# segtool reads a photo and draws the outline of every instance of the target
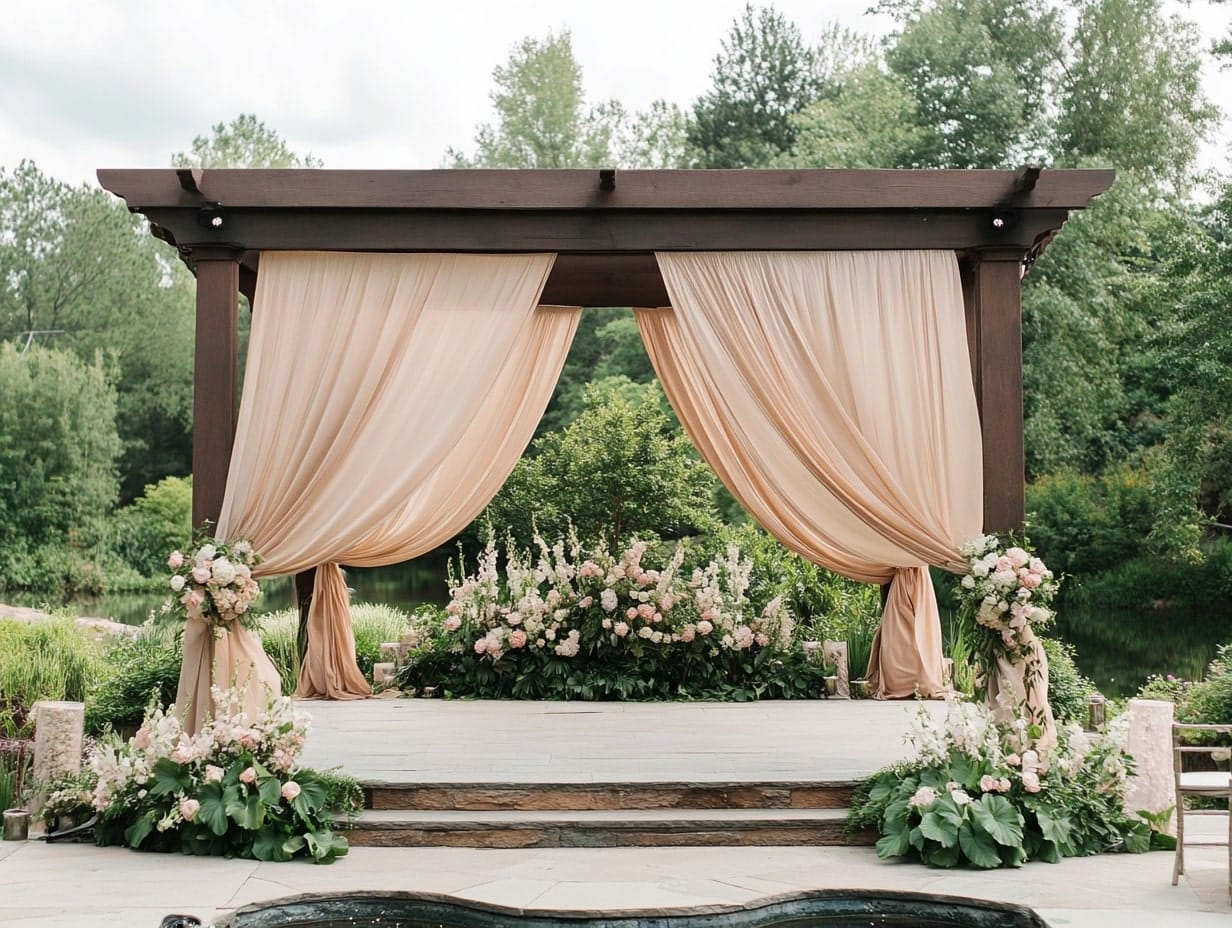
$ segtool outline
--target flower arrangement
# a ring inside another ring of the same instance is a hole
[[[1132,760],[1125,750],[1128,715],[1117,717],[1103,734],[1087,734],[1076,723],[1061,730],[1055,745],[1031,742],[1029,722],[1020,718],[1009,724],[998,723],[987,705],[950,698],[943,717],[935,717],[922,705],[908,739],[916,754],[914,760],[880,771],[865,781],[857,791],[850,827],[875,827],[882,833],[876,849],[881,858],[917,855],[926,866],[953,867],[965,862],[979,868],[1012,867],[1036,858],[1054,863],[1063,857],[1088,855],[1108,850],[1147,851],[1153,842],[1149,816],[1129,817],[1123,807],[1127,777],[1132,771]]]
[[[87,769],[76,773],[68,773],[55,777],[48,786],[49,791],[40,813],[48,830],[55,830],[57,826],[63,823],[83,820],[93,814],[93,788],[97,780]]]
[[[1025,658],[1035,630],[1041,629],[1052,621],[1054,614],[1049,606],[1059,587],[1058,581],[1042,561],[1019,544],[1004,545],[996,535],[987,535],[962,545],[960,551],[969,563],[969,573],[963,577],[956,594],[961,605],[972,615],[977,624],[993,633],[988,640],[995,648],[1012,660]]]
[[[296,764],[308,730],[309,716],[295,711],[288,696],[276,699],[253,720],[237,708],[232,693],[212,689],[215,705],[225,707],[194,736],[187,735],[173,710],[153,709],[129,742],[106,741],[90,759],[97,780],[92,792],[92,805],[99,815],[94,834],[99,845],[122,844],[138,849],[232,856],[279,861],[309,855],[316,863],[328,863],[347,852],[347,841],[332,831],[329,787],[324,776]]]
[[[757,609],[748,598],[751,564],[735,546],[693,570],[685,570],[686,545],[676,545],[670,556],[650,567],[649,544],[635,540],[615,556],[602,543],[586,550],[573,535],[552,545],[536,536],[534,553],[509,549],[502,570],[496,545],[490,539],[473,574],[450,577],[450,601],[437,629],[424,635],[421,654],[409,662],[402,683],[439,683],[422,678],[424,666],[453,657],[446,671],[469,694],[523,698],[640,698],[725,692],[732,698],[750,698],[758,684],[748,682],[783,658],[792,641],[794,619],[777,595]],[[578,683],[573,689],[562,685],[570,678]]]
[[[202,538],[199,547],[187,554],[176,550],[170,554],[167,564],[172,573],[169,584],[175,596],[164,607],[164,613],[179,612],[186,618],[199,618],[205,621],[215,638],[221,636],[237,622],[246,627],[255,625],[248,610],[260,593],[259,585],[252,575],[252,569],[262,561],[247,541],[240,540],[229,544],[210,538]]]

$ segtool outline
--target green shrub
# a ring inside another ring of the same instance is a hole
[[[29,624],[10,619],[0,619],[0,736],[27,736],[32,730],[32,721],[27,716],[28,710],[40,699],[84,702],[100,671],[99,649],[90,635],[80,629],[73,618],[58,618]]]
[[[1086,724],[1088,713],[1088,698],[1098,692],[1094,683],[1079,672],[1074,659],[1074,648],[1066,642],[1052,638],[1041,638],[1049,667],[1049,700],[1057,722],[1075,722]]]
[[[1146,550],[1145,542],[1155,524],[1156,512],[1150,474],[1122,465],[1097,476],[1063,472],[1037,478],[1027,489],[1026,505],[1031,538],[1038,554],[1056,574],[1089,575],[1115,567]]]
[[[1067,601],[1079,604],[1141,608],[1160,608],[1182,606],[1208,608],[1212,602],[1224,601],[1232,597],[1232,539],[1216,538],[1201,545],[1201,558],[1194,561],[1175,561],[1151,554],[1125,558],[1115,565],[1097,574],[1084,577],[1069,586],[1066,596]]]
[[[104,672],[87,702],[85,725],[87,731],[93,734],[139,725],[151,704],[169,705],[175,701],[182,656],[179,643],[153,631],[145,631],[137,636],[115,636],[105,647],[103,658]]]
[[[167,572],[167,558],[171,551],[185,548],[192,539],[191,522],[192,489],[190,478],[168,477],[155,484],[146,486],[144,493],[130,505],[116,512],[109,522],[110,547],[121,560],[146,577],[163,578]]]

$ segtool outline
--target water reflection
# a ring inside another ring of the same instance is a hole
[[[1232,642],[1232,612],[1226,608],[1201,611],[1186,609],[1136,610],[1066,605],[1059,610],[1055,635],[1075,646],[1078,669],[1092,679],[1104,694],[1110,696],[1133,696],[1148,676],[1172,674],[1185,679],[1200,679],[1221,644]]]
[[[401,564],[375,568],[348,568],[346,572],[348,584],[354,591],[352,601],[388,604],[409,612],[425,603],[444,605],[448,600],[445,557],[430,556]],[[118,593],[99,597],[77,599],[66,606],[78,615],[110,619],[117,622],[134,625],[143,623],[152,611],[158,610],[168,597],[160,593]],[[282,576],[262,580],[262,595],[256,606],[260,612],[271,612],[290,608],[293,601],[291,577]],[[14,603],[43,609],[48,605],[45,598],[5,594],[5,599]]]

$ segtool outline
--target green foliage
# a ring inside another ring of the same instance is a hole
[[[532,454],[522,459],[490,505],[484,518],[494,525],[506,526],[518,544],[529,545],[537,529],[548,537],[565,535],[573,524],[582,536],[605,539],[611,547],[630,535],[672,537],[708,528],[714,523],[713,494],[715,479],[683,434],[672,430],[656,389],[636,407],[620,396],[589,390],[582,413],[562,431],[545,434],[534,442]]]
[[[0,737],[28,737],[33,731],[33,721],[27,714],[38,700],[64,700],[85,702],[100,672],[99,650],[93,639],[77,626],[74,619],[63,618],[29,624],[11,619],[0,619]]]
[[[351,606],[352,627],[355,638],[357,663],[364,676],[370,679],[374,662],[380,661],[380,647],[381,643],[398,641],[412,629],[410,618],[403,612],[387,605],[358,603]],[[298,676],[298,658],[296,640],[299,619],[297,610],[288,609],[260,616],[261,634],[264,649],[281,676],[283,691],[288,695],[294,692]]]
[[[33,773],[33,745],[24,742],[22,752],[0,748],[0,811],[17,807],[26,801],[30,792]]]
[[[1049,664],[1049,702],[1058,723],[1074,722],[1085,725],[1088,715],[1088,698],[1098,692],[1095,683],[1080,673],[1075,663],[1073,646],[1056,638],[1040,638]]]
[[[815,52],[805,44],[797,26],[771,7],[755,8],[750,2],[733,24],[713,62],[712,87],[695,101],[687,136],[701,168],[761,167],[769,164],[794,146],[798,129],[793,117],[818,99],[820,92]]]
[[[1068,44],[1069,53],[1060,84],[1060,112],[1057,126],[1058,162],[1065,166],[1079,166],[1090,163],[1109,163],[1184,191],[1201,142],[1218,120],[1220,111],[1205,98],[1201,90],[1203,56],[1198,28],[1176,16],[1164,16],[1162,0],[1082,0],[1076,4],[1078,18]]]
[[[195,136],[189,150],[176,153],[171,159],[174,167],[226,168],[318,168],[323,166],[319,159],[310,154],[302,156],[292,150],[275,130],[269,128],[253,114],[245,113],[237,116],[229,123],[220,123],[213,125],[210,136]]]
[[[1201,556],[1191,560],[1177,561],[1157,555],[1147,554],[1125,559],[1116,565],[1075,585],[1066,596],[1069,603],[1158,610],[1177,607],[1209,609],[1212,603],[1226,602],[1232,594],[1232,539],[1218,538],[1201,546]]]
[[[167,558],[171,551],[187,548],[192,538],[191,514],[192,510],[191,478],[167,477],[155,484],[147,486],[144,493],[131,504],[115,513],[109,524],[110,546],[117,556],[144,576],[165,581],[167,570]]]
[[[94,734],[138,726],[152,704],[169,705],[175,700],[182,659],[180,644],[150,630],[134,636],[115,636],[105,643],[102,655],[101,670],[87,700],[85,722],[85,731]]]
[[[1086,577],[1115,567],[1144,552],[1145,543],[1157,519],[1154,485],[1150,474],[1143,470],[1121,465],[1096,476],[1064,471],[1036,479],[1027,487],[1026,504],[1032,539],[1040,555],[1056,573]]]
[[[996,726],[985,707],[951,703],[945,720],[934,721],[922,714],[914,739],[921,752],[919,760],[884,769],[863,782],[855,793],[849,829],[877,827],[882,836],[876,845],[879,858],[917,856],[926,866],[950,868],[964,864],[981,869],[1016,866],[1031,860],[1058,861],[1063,857],[1084,856],[1110,850],[1145,851],[1151,846],[1151,825],[1144,819],[1127,815],[1123,809],[1125,781],[1131,762],[1119,735],[1089,736],[1073,729],[1062,732],[1059,745],[1048,752],[1025,749],[1014,726]]]
[[[915,98],[921,137],[911,165],[920,167],[987,168],[1015,165],[1036,155],[1042,138],[1039,101],[1045,97],[1060,39],[1058,10],[1042,1],[1009,4],[988,0],[920,0],[900,3],[882,3],[880,10],[895,14],[902,27],[886,49],[886,64],[908,87]]]
[[[47,176],[28,160],[11,171],[0,170],[0,338],[24,345],[28,338],[75,352],[84,363],[97,365],[96,357],[102,354],[107,380],[118,388],[118,396],[110,401],[113,412],[88,421],[80,441],[87,446],[101,430],[117,430],[124,449],[120,464],[122,496],[127,499],[168,473],[186,473],[190,465],[190,446],[186,426],[190,419],[194,314],[191,277],[120,201],[94,185],[71,186]],[[94,451],[100,479],[112,482],[115,453],[109,446]]]
[[[1188,681],[1171,676],[1150,678],[1138,693],[1143,698],[1168,700],[1175,704],[1175,714],[1178,721],[1194,724],[1227,724],[1232,718],[1232,643],[1221,646],[1202,680]],[[1197,743],[1203,743],[1201,735],[1195,732],[1188,735],[1189,739]]]
[[[99,588],[102,584],[96,567],[101,555],[103,519],[117,494],[115,464],[120,448],[115,428],[115,393],[107,383],[100,360],[89,367],[67,352],[33,346],[23,353],[15,345],[0,342],[0,476],[0,588],[29,588],[52,592]]]

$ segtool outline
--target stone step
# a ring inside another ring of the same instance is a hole
[[[376,810],[524,811],[574,810],[579,811],[674,809],[842,809],[850,805],[854,784],[849,781],[765,782],[677,782],[560,784],[556,783],[464,783],[432,784],[373,782],[365,783],[365,807]]]
[[[433,846],[503,848],[659,846],[766,846],[871,844],[877,839],[874,832],[845,835],[846,809],[657,809],[606,811],[463,811],[367,810],[345,832],[352,846],[412,847]]]

